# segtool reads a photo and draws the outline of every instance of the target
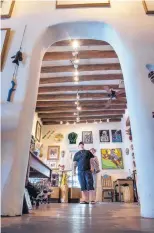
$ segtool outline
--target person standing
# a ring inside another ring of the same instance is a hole
[[[96,203],[96,199],[97,185],[97,175],[100,171],[99,162],[97,156],[95,156],[96,151],[93,147],[91,150],[90,148],[90,152],[94,155],[94,158],[91,158],[90,161],[91,171],[93,175],[94,187],[95,191],[94,192],[93,197]]]
[[[76,167],[78,167],[78,177],[82,193],[82,195],[83,201],[79,203],[82,204],[89,204],[89,198],[91,202],[95,201],[93,199],[94,186],[93,185],[93,178],[90,165],[90,159],[95,157],[93,155],[90,151],[84,149],[84,144],[85,143],[81,142],[79,144],[79,150],[75,155],[73,160],[74,166],[74,175],[76,175]]]

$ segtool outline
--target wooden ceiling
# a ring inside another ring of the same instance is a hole
[[[124,113],[127,106],[125,91],[118,99],[113,99],[109,107],[107,105],[109,98],[105,87],[107,86],[118,92],[125,89],[119,87],[119,83],[123,78],[120,64],[117,55],[111,46],[107,43],[103,41],[93,40],[78,40],[79,45],[78,52],[79,63],[78,68],[78,72],[79,82],[75,84],[74,77],[75,68],[71,62],[73,58],[73,53],[72,41],[63,41],[57,42],[51,46],[45,54],[42,63],[39,88],[36,107],[36,111],[41,119],[43,124],[46,125],[60,124],[60,121],[72,123],[76,121],[76,116],[73,114],[77,112],[75,103],[77,94],[77,91],[80,97],[79,102],[82,111],[79,111],[80,121],[82,123],[86,122],[103,121],[109,120],[115,122],[120,121]]]

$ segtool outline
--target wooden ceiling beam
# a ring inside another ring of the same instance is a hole
[[[92,45],[90,46],[94,45],[92,46],[101,45],[108,45],[110,44],[106,42],[101,40],[85,39],[79,39],[78,42],[79,40],[79,45],[82,46],[88,46]],[[72,46],[73,39],[72,41],[70,40],[61,40],[63,41],[59,41],[53,44],[52,46]]]
[[[62,91],[66,92],[73,91],[77,92],[77,91],[81,92],[79,91],[100,91],[105,90],[106,92],[105,87],[107,86],[111,89],[112,88],[115,90],[125,91],[125,89],[123,88],[119,88],[119,85],[87,85],[88,86],[84,85],[85,86],[81,85],[75,85],[73,86],[49,86],[39,87],[38,92],[38,93],[55,92]],[[125,97],[125,94],[122,96]]]
[[[60,125],[60,122],[56,121],[57,122],[53,121],[49,121],[47,122],[43,122],[43,125]],[[111,119],[110,122],[121,122],[121,119],[119,118],[115,119]],[[76,124],[83,123],[85,124],[87,122],[84,120],[83,122],[82,120],[78,123]],[[88,123],[93,123],[95,119],[93,120],[89,120]],[[101,121],[105,123],[107,119],[103,120]],[[70,121],[70,125],[72,123],[73,125],[74,121]]]
[[[107,74],[105,75],[85,75],[79,76],[79,80],[80,82],[85,81],[96,81],[113,80],[123,80],[123,75],[121,74]],[[44,84],[57,83],[74,82],[73,77],[74,76],[68,76],[64,77],[60,77],[44,78],[40,78],[40,84]]]
[[[98,116],[111,115],[109,116],[116,115],[121,115],[125,113],[125,110],[107,110],[105,111],[101,111],[85,112],[80,112],[80,117],[91,116]],[[40,118],[56,118],[62,116],[63,118],[66,117],[76,117],[73,113],[65,112],[61,113],[39,113],[38,116]]]
[[[121,68],[120,63],[109,63],[107,64],[97,64],[79,65],[78,72],[85,71],[92,71],[101,70],[99,71],[104,70],[119,70],[120,72]],[[73,66],[74,65],[69,65],[71,66],[46,66],[41,68],[41,73],[48,73],[69,72],[74,72],[75,70]]]
[[[96,59],[103,58],[117,58],[117,55],[114,50],[109,51],[93,50],[86,50],[84,51],[80,51],[79,53],[79,57],[80,61],[82,59],[93,59],[98,58]],[[72,58],[72,53],[71,51],[68,51],[64,52],[46,52],[44,56],[43,61],[47,61],[60,60],[71,60]]]
[[[75,102],[73,101],[37,101],[36,106],[37,107],[53,107],[51,108],[58,107],[73,107],[75,106]],[[101,107],[105,106],[107,104],[107,100],[90,100],[92,101],[86,100],[80,100],[80,105],[84,107],[88,106],[94,107],[92,106],[98,107],[100,106]],[[121,102],[118,100],[112,100],[111,108],[113,106],[123,107],[125,105],[127,108],[126,103],[126,101]]]
[[[107,115],[103,116],[88,116],[84,117],[86,116],[80,117],[81,122],[82,121],[95,120],[115,119],[120,119],[124,116],[120,115]],[[76,117],[72,116],[74,117],[62,118],[64,117],[57,117],[56,119],[52,118],[44,118],[40,119],[43,121],[41,122],[56,121],[58,122],[63,121],[76,121]]]
[[[76,98],[76,95],[72,94],[59,94],[59,92],[56,96],[56,94],[39,94],[38,96],[38,100],[63,100],[61,101],[74,100],[75,102]],[[90,101],[96,99],[102,101],[99,99],[107,98],[108,100],[108,94],[106,93],[85,93],[83,94],[84,93],[80,94],[80,100],[85,99],[89,100]],[[122,101],[126,102],[126,98],[118,98],[118,100],[122,102]]]
[[[38,107],[36,108],[36,112],[40,113],[42,112],[46,113],[45,112],[55,113],[53,112],[64,112],[62,111],[74,112],[76,108],[75,104],[74,106],[60,107]],[[82,107],[82,111],[94,111],[99,110],[97,111],[112,110],[124,110],[126,107],[126,105],[110,105],[109,109],[108,107],[107,109],[106,105],[95,106],[85,107],[83,105],[79,105]]]

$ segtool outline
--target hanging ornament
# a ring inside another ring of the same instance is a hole
[[[63,140],[64,136],[60,133],[59,133],[54,136],[54,140],[57,142],[61,142]]]
[[[14,70],[13,77],[11,81],[11,83],[12,87],[9,90],[7,100],[8,102],[12,102],[13,101],[13,97],[17,87],[17,75],[19,66],[21,61],[23,61],[23,55],[21,50],[22,50],[23,39],[24,39],[25,34],[27,26],[27,24],[24,29],[23,35],[22,38],[21,44],[19,49],[14,56],[10,57],[14,60],[11,62],[15,64]]]

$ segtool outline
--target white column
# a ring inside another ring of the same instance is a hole
[[[148,78],[148,72],[145,67],[147,63],[154,62],[154,53],[151,48],[154,48],[154,41],[144,41],[143,38],[138,38],[138,41],[134,40],[127,41],[127,45],[120,50],[123,51],[123,59],[120,60],[122,66],[125,84],[127,98],[128,104],[128,109],[130,116],[131,123],[133,136],[133,141],[135,152],[137,169],[138,181],[138,185],[140,198],[141,210],[141,217],[154,218],[154,120],[152,117],[152,111],[154,111],[154,86]]]

